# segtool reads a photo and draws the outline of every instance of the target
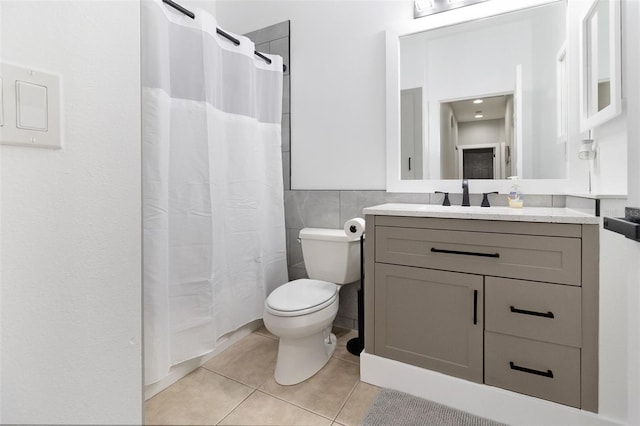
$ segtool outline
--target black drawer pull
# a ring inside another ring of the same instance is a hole
[[[528,368],[515,365],[514,362],[509,362],[510,366],[511,369],[536,375],[545,376],[543,377],[553,378],[553,373],[551,370],[547,370],[546,372]]]
[[[513,313],[525,314],[527,315],[538,316],[548,318],[554,318],[554,314],[550,311],[545,313],[543,312],[539,312],[515,308],[514,306],[510,306],[510,311]]]
[[[499,253],[483,253],[473,252],[461,251],[441,249],[435,248],[431,248],[431,252],[438,253],[457,254],[461,255],[465,255],[485,257],[498,258],[500,257]]]

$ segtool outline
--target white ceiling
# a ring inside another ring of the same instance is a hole
[[[505,115],[506,102],[508,97],[512,97],[514,95],[502,95],[483,98],[474,98],[451,102],[447,102],[452,108],[457,121],[460,122],[476,121],[496,119],[503,119]],[[475,118],[477,111],[481,111],[483,118]],[[476,99],[482,99],[483,103],[477,104],[472,103]]]

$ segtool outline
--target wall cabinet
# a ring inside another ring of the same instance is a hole
[[[598,366],[597,361],[598,323],[598,226],[593,224],[566,224],[385,216],[369,214],[367,221],[366,273],[365,278],[365,349],[369,353],[476,382],[494,386],[587,410],[597,412]]]

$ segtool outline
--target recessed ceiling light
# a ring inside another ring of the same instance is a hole
[[[475,104],[479,104],[483,103],[483,100],[481,99],[477,99],[472,102]]]
[[[476,118],[483,118],[483,114],[477,114],[473,117]]]

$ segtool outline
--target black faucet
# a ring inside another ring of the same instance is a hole
[[[444,194],[444,198],[443,201],[442,206],[450,206],[449,193],[447,192],[435,191],[435,193],[440,194]]]
[[[481,205],[481,207],[490,207],[490,204],[488,199],[488,195],[493,194],[497,194],[500,192],[494,191],[496,192],[483,193],[483,199]]]
[[[470,206],[469,198],[468,181],[467,179],[463,179],[462,182],[463,193],[463,197],[461,206]]]

